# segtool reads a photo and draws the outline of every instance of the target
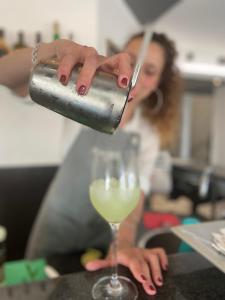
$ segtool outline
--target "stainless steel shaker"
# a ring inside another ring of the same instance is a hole
[[[37,103],[66,117],[100,131],[107,133],[113,133],[119,124],[128,98],[129,88],[125,89],[118,87],[117,83],[117,79],[113,76],[106,73],[100,72],[96,74],[87,95],[83,96],[79,96],[76,91],[76,81],[79,74],[79,67],[75,67],[68,82],[67,86],[62,85],[57,78],[57,72],[58,64],[54,62],[39,63],[33,70],[31,76],[29,89],[31,98]]]
[[[151,26],[149,25],[146,29],[142,44],[133,73],[129,87],[125,89],[118,87],[116,78],[113,76],[102,72],[96,74],[87,95],[83,96],[79,96],[76,92],[75,86],[79,70],[77,66],[73,70],[67,86],[62,85],[57,78],[58,62],[47,62],[38,64],[33,70],[31,76],[29,89],[31,98],[36,102],[66,117],[100,131],[107,133],[113,133],[119,124],[126,104],[128,100],[130,90],[135,86],[149,46],[153,33]]]

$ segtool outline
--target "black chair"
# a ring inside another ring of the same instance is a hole
[[[7,242],[7,260],[13,260],[23,258],[28,237],[35,218],[42,201],[44,195],[57,169],[57,166],[40,166],[36,167],[0,168],[0,224],[6,227],[8,233]]]

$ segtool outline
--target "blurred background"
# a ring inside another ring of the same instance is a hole
[[[118,51],[129,36],[143,28],[144,24],[151,23],[156,31],[167,33],[176,43],[179,54],[177,64],[184,80],[184,91],[180,108],[179,132],[175,144],[169,149],[164,149],[159,157],[152,181],[152,191],[147,202],[147,209],[161,213],[172,213],[179,216],[194,216],[204,220],[225,217],[225,207],[223,200],[225,196],[225,135],[224,131],[225,103],[225,1],[217,0],[156,0],[66,0],[62,2],[50,0],[27,0],[15,1],[1,1],[0,20],[0,55],[4,55],[11,49],[34,46],[38,41],[47,42],[59,38],[68,38],[80,43],[95,47],[101,54],[110,54]],[[73,122],[33,103],[29,97],[19,98],[4,87],[0,87],[0,224],[6,226],[9,233],[9,257],[18,258],[23,255],[24,247],[29,231],[46,190],[73,139],[74,127]],[[13,237],[15,230],[19,237],[19,241]],[[17,252],[12,250],[17,246]]]
[[[225,111],[224,93],[225,43],[224,33],[225,29],[224,2],[218,0],[213,2],[206,0],[174,1],[136,1],[128,0],[110,1],[96,0],[92,1],[84,0],[66,1],[60,4],[50,0],[41,2],[23,0],[19,4],[12,1],[2,2],[1,17],[1,29],[4,35],[4,42],[9,49],[27,46],[33,47],[37,41],[50,41],[57,37],[73,39],[78,42],[96,47],[100,53],[105,54],[111,51],[122,48],[124,41],[132,34],[142,28],[143,24],[152,23],[157,31],[166,32],[176,42],[179,53],[179,58],[177,64],[186,80],[179,140],[174,150],[174,155],[185,158],[191,158],[203,163],[221,166],[225,164],[223,157],[225,146],[225,137],[222,130],[223,118]],[[36,164],[43,163],[57,163],[61,161],[63,151],[70,139],[69,135],[70,131],[67,121],[59,116],[35,106],[28,101],[21,101],[1,90],[0,142],[1,144],[0,165]],[[49,131],[45,131],[45,126],[51,126]]]

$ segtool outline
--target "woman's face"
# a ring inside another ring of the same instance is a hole
[[[137,83],[137,89],[138,93],[135,97],[135,101],[141,102],[155,90],[157,89],[160,81],[162,72],[164,67],[165,61],[164,49],[156,42],[150,42],[149,46],[144,64],[141,69]],[[129,42],[124,51],[127,52],[131,55],[132,62],[133,67],[136,61],[141,44],[143,39],[141,38],[136,38]]]

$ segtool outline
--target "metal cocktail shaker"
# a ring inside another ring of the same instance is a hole
[[[94,78],[91,86],[87,95],[83,96],[78,95],[75,88],[76,81],[79,74],[79,67],[74,68],[67,86],[62,85],[57,78],[57,72],[58,64],[54,62],[39,63],[33,70],[31,76],[29,89],[31,98],[37,103],[58,113],[66,117],[100,131],[107,133],[113,133],[119,124],[128,98],[129,88],[125,89],[118,87],[116,78],[114,76],[101,72],[97,73]]]

